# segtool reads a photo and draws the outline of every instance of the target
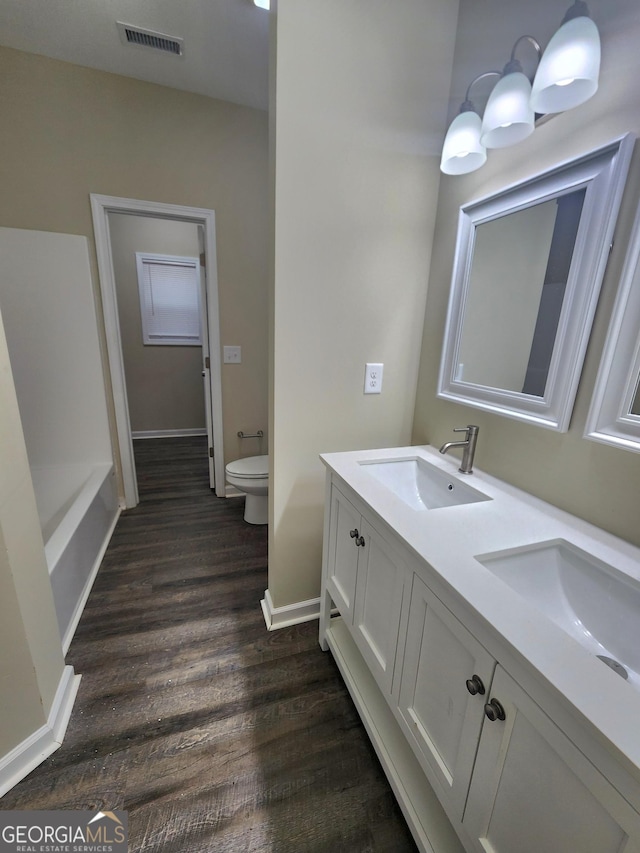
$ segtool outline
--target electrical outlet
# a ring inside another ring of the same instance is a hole
[[[223,346],[223,363],[228,364],[237,364],[241,363],[241,346]]]
[[[383,364],[379,363],[367,363],[365,371],[364,394],[377,394],[381,393],[382,388],[383,368]]]

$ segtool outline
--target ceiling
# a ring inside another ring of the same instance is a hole
[[[268,104],[268,13],[256,7],[251,0],[0,0],[0,44],[9,47],[247,106],[267,110]],[[184,55],[180,57],[154,49],[122,44],[116,21],[184,39]]]
[[[268,110],[268,13],[254,5],[253,0],[0,0],[0,45],[260,109]],[[544,47],[559,25],[570,0],[460,0],[460,18],[454,63],[449,120],[456,115],[469,82],[480,72],[502,67],[516,38],[523,33],[533,34]],[[184,57],[178,57],[160,51],[122,44],[116,21],[184,39]],[[625,8],[633,6],[638,0],[590,0],[594,20],[599,26]],[[483,83],[474,89],[475,105],[481,110],[491,87]],[[535,57],[525,45],[518,54],[527,72],[534,70]]]

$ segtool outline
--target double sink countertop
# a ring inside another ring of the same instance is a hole
[[[476,558],[543,543],[567,542],[619,573],[627,584],[640,588],[640,549],[604,531],[479,470],[470,475],[458,473],[458,456],[443,455],[431,446],[402,447],[321,454],[321,461],[338,477],[432,570],[438,582],[504,641],[511,655],[541,682],[556,691],[576,714],[596,729],[597,739],[636,781],[640,781],[640,684],[624,680],[537,608],[533,603],[511,588]],[[415,509],[368,470],[371,463],[406,461],[416,459],[444,473],[454,486],[470,486],[491,499],[443,507]],[[640,787],[632,805],[640,811]],[[640,609],[636,625],[640,633]]]

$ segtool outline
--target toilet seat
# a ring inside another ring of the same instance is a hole
[[[269,470],[267,454],[262,456],[246,457],[231,462],[227,464],[226,469],[227,474],[239,479],[243,479],[250,480],[267,478]]]

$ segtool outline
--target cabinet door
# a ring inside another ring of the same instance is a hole
[[[497,667],[490,695],[499,701],[505,712],[505,721],[485,719],[463,823],[479,851],[486,853],[605,853],[637,853],[640,839],[640,817],[551,720],[501,667]]]
[[[354,623],[356,643],[382,690],[391,693],[398,640],[406,569],[398,550],[377,533],[370,524],[363,520],[361,528],[364,543],[360,549],[356,591]]]
[[[355,508],[337,489],[332,488],[328,566],[327,589],[345,621],[352,624],[359,551],[361,550],[356,543],[360,535],[361,515]],[[357,531],[356,536],[352,535],[353,531]]]
[[[480,692],[489,690],[495,664],[494,659],[426,586],[418,576],[414,575],[411,595],[404,662],[401,681],[399,709],[404,729],[417,751],[418,757],[428,776],[447,798],[453,814],[461,820],[483,720],[486,696]],[[472,695],[466,685],[475,677],[479,680],[479,692]]]

